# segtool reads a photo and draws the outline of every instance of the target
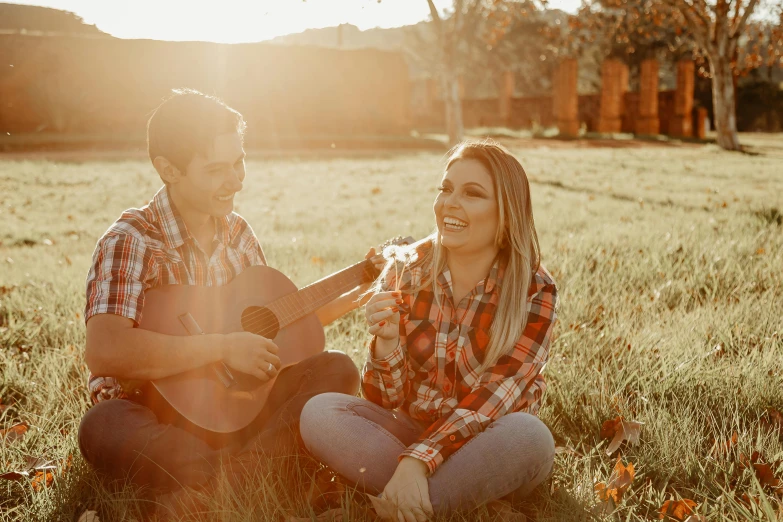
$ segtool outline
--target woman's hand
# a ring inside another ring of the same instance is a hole
[[[380,292],[373,295],[365,306],[365,315],[369,326],[368,330],[370,334],[376,336],[375,347],[375,353],[371,355],[377,359],[383,359],[393,352],[399,344],[399,326],[400,318],[399,307],[403,302],[400,292]]]
[[[397,507],[397,518],[399,522],[424,522],[434,514],[430,500],[428,487],[427,472],[427,465],[420,460],[410,457],[404,457],[398,465],[392,477],[387,484],[380,497],[392,502]]]

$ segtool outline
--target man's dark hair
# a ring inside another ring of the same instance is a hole
[[[183,173],[195,154],[207,154],[216,136],[237,131],[243,137],[246,126],[243,116],[216,97],[206,95],[193,89],[174,89],[171,94],[155,109],[148,121],[147,128],[147,142],[149,156],[152,162],[158,156],[165,157]]]

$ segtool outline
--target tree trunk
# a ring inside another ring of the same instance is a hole
[[[717,134],[717,141],[719,146],[727,150],[741,150],[737,132],[736,117],[736,103],[734,79],[729,57],[717,55],[709,57],[712,76],[712,88],[715,125]]]
[[[444,101],[446,121],[446,129],[448,134],[449,146],[453,146],[463,140],[464,132],[462,114],[462,102],[459,91],[459,82],[457,76],[450,72],[444,72],[442,76],[442,90],[444,94]]]

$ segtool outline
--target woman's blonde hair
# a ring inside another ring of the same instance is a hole
[[[540,264],[540,248],[534,221],[528,179],[520,162],[502,146],[493,140],[485,139],[480,141],[464,141],[450,150],[445,169],[462,160],[476,160],[484,166],[492,177],[497,201],[499,222],[495,242],[507,262],[497,307],[490,330],[490,338],[485,357],[479,372],[493,366],[502,355],[510,350],[520,337],[527,323],[527,296],[531,281]],[[412,293],[433,283],[447,265],[447,250],[439,244],[437,229],[432,235],[420,243],[431,241],[432,245],[415,264],[421,266],[426,274]],[[392,266],[391,262],[384,271],[384,276]],[[437,300],[438,293],[434,292]]]

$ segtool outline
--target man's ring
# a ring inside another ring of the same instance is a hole
[[[274,369],[273,365],[270,361],[267,371],[268,372],[272,372]]]

